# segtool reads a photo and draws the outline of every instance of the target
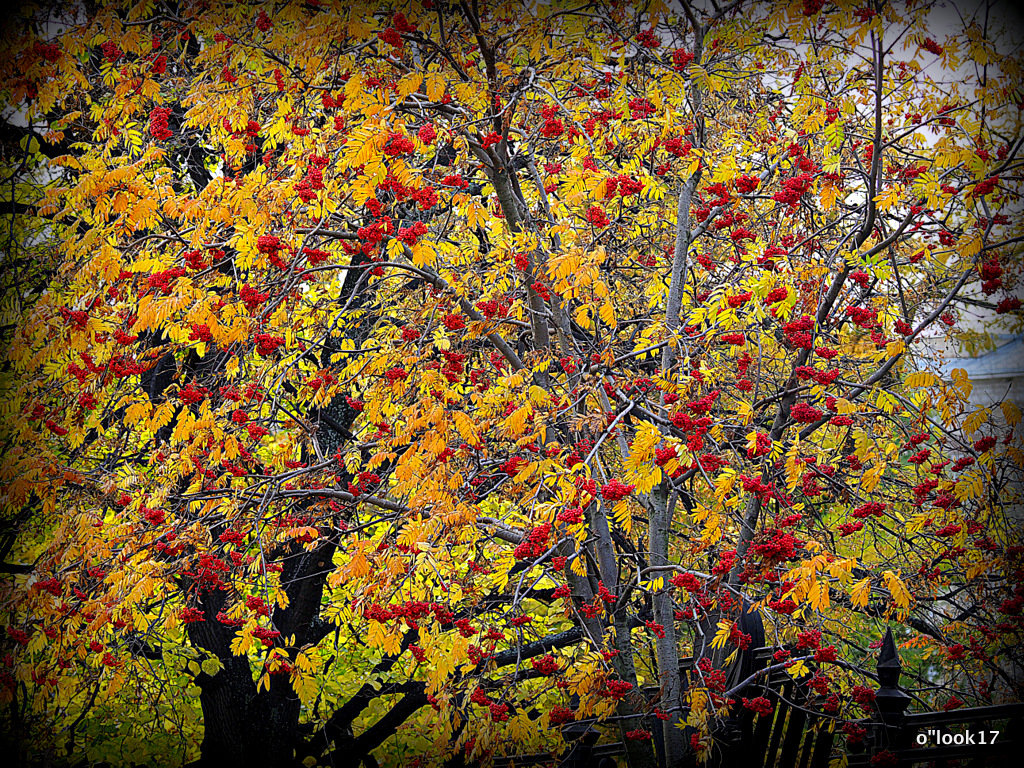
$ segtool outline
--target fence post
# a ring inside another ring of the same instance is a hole
[[[897,750],[906,748],[910,745],[905,743],[910,735],[904,731],[905,711],[910,702],[910,696],[899,687],[899,681],[902,671],[902,666],[891,629],[887,629],[883,639],[876,666],[879,684],[876,694],[876,705],[881,725],[876,731],[875,746],[876,750],[889,748]]]

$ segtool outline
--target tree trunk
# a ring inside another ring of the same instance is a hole
[[[685,743],[682,732],[678,727],[682,697],[678,646],[671,589],[663,588],[652,597],[654,621],[664,627],[664,637],[656,638],[655,645],[661,695],[663,706],[669,713],[669,720],[660,721],[664,751],[663,761],[666,768],[675,768],[680,765],[685,753]],[[672,520],[672,507],[669,503],[667,488],[664,483],[651,494],[652,509],[650,517],[649,534],[650,565],[655,567],[669,564],[668,543]]]
[[[622,679],[632,684],[633,689],[618,705],[618,713],[623,719],[619,721],[622,733],[642,728],[645,718],[641,711],[645,703],[638,685],[633,656],[633,650],[628,619],[620,611],[613,618],[615,648],[619,653],[614,659],[615,670]],[[597,557],[602,581],[609,590],[619,590],[619,571],[616,561],[608,520],[604,511],[595,504],[591,504],[591,528],[596,538]],[[650,741],[625,739],[627,762],[630,768],[654,768],[656,761]]]

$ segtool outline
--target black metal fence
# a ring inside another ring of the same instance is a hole
[[[927,766],[931,768],[995,768],[1024,766],[1024,704],[1007,704],[939,712],[907,713],[912,698],[900,685],[902,666],[892,633],[887,631],[878,654],[874,713],[856,723],[852,732],[841,733],[842,721],[809,707],[810,694],[805,679],[795,680],[783,669],[774,670],[734,696],[765,696],[773,705],[771,713],[761,715],[740,706],[716,731],[714,745],[706,762],[692,764],[709,768],[829,768],[833,766],[868,768],[891,766]],[[564,734],[572,740],[563,755],[522,755],[498,759],[495,765],[503,767],[541,765],[575,768],[625,765],[623,743],[597,744],[597,730],[578,727]],[[771,664],[773,647],[747,650],[746,667],[761,671]],[[682,662],[682,675],[692,668],[692,658]]]

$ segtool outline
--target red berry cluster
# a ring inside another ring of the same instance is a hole
[[[625,174],[618,174],[620,175],[609,177],[606,181],[606,190],[608,195],[615,194],[617,191],[620,196],[625,197],[637,194],[642,190],[644,186],[643,182],[632,178]]]
[[[152,525],[159,525],[165,522],[165,514],[163,510],[149,508],[145,506],[141,506],[140,511],[146,521]]]
[[[239,297],[245,305],[248,311],[253,312],[269,299],[269,292],[261,292],[246,283],[239,291]]]
[[[645,98],[639,97],[630,100],[628,103],[632,119],[636,120],[650,117],[658,111],[651,101]]]
[[[172,289],[171,284],[173,280],[186,274],[186,269],[183,267],[173,267],[169,269],[151,274],[147,279],[147,284],[148,288],[166,295],[170,294]]]
[[[596,205],[590,207],[586,214],[586,221],[597,228],[602,228],[606,227],[611,223],[607,215],[603,209]]]
[[[864,307],[851,306],[846,308],[845,312],[857,326],[867,328],[873,328],[877,323],[877,310]]]
[[[279,238],[273,235],[262,235],[257,240],[257,248],[261,254],[271,254],[276,252],[285,248],[286,244]]]
[[[422,222],[417,222],[410,227],[402,227],[397,231],[396,238],[407,245],[412,246],[417,244],[420,238],[427,234],[427,226]]]
[[[391,156],[398,156],[412,153],[415,149],[414,143],[405,134],[398,132],[392,132],[388,134],[386,145],[383,150],[384,154]]]
[[[492,132],[480,138],[480,145],[485,149],[497,144],[502,140],[502,135],[496,132]]]
[[[621,700],[627,696],[634,686],[630,682],[622,680],[607,680],[598,694],[606,698],[612,698],[617,700]]]
[[[100,47],[106,61],[110,63],[116,63],[123,55],[123,51],[115,42],[107,40]]]
[[[784,179],[782,183],[783,188],[772,195],[772,199],[780,203],[788,205],[792,208],[798,204],[800,199],[810,188],[813,179],[809,173],[802,173],[794,177]]]
[[[191,326],[191,331],[189,339],[190,341],[213,342],[213,336],[211,331],[207,325],[194,323]]]
[[[801,402],[793,405],[790,410],[791,417],[798,423],[812,423],[820,420],[823,416],[822,411],[805,403]]]
[[[844,537],[852,534],[864,528],[864,524],[861,520],[853,523],[845,523],[838,526],[838,530],[841,536]]]
[[[870,516],[877,517],[881,517],[886,509],[886,504],[881,502],[869,502],[855,508],[851,512],[851,516],[855,518],[862,519]]]
[[[753,458],[765,455],[771,451],[773,443],[767,434],[760,432],[755,432],[755,444],[752,448],[748,449],[748,457]]]
[[[608,483],[601,486],[601,495],[606,501],[615,502],[623,499],[629,496],[635,488],[635,485],[623,483],[617,479],[613,479]]]
[[[762,716],[770,715],[774,709],[772,702],[765,697],[761,696],[752,699],[742,698],[742,703],[745,708],[749,709]]]
[[[557,522],[562,522],[570,524],[578,524],[582,522],[583,518],[583,512],[581,508],[575,507],[566,509],[559,513],[556,518]]]
[[[257,354],[264,357],[268,356],[274,352],[277,348],[285,343],[284,337],[263,333],[255,334],[256,348]]]
[[[195,404],[201,402],[211,394],[206,387],[197,386],[190,381],[186,386],[180,389],[177,396],[183,402],[187,404]]]
[[[547,545],[551,532],[551,523],[544,523],[531,529],[521,542],[513,551],[514,556],[518,559],[526,559],[539,557],[547,549]]]
[[[466,326],[465,316],[459,313],[450,313],[445,315],[442,321],[446,329],[451,330],[457,330],[464,329]]]
[[[820,630],[809,630],[798,634],[796,648],[798,650],[817,650],[820,646],[822,634]]]
[[[158,140],[165,140],[171,138],[174,134],[169,127],[169,118],[172,112],[171,108],[158,107],[154,107],[150,113],[149,132],[152,137]]]
[[[988,451],[995,446],[997,439],[992,436],[987,436],[980,439],[974,443],[974,449],[980,453],[983,453]]]
[[[541,675],[546,676],[550,676],[555,674],[559,671],[560,667],[554,656],[549,654],[532,659],[532,667]]]
[[[400,366],[396,366],[387,370],[384,375],[388,382],[388,383],[392,384],[407,379],[408,373],[404,367]]]
[[[263,643],[264,646],[269,647],[274,644],[274,640],[280,637],[281,633],[276,630],[272,630],[268,628],[258,627],[252,630],[252,635]]]
[[[201,609],[194,607],[185,607],[180,611],[179,616],[180,620],[185,624],[201,622],[205,621],[203,612]]]

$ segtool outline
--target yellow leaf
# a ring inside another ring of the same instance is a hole
[[[612,328],[617,328],[617,323],[614,306],[610,301],[605,301],[601,306],[599,310],[599,317],[603,322]]]
[[[545,405],[549,399],[548,393],[543,389],[535,385],[531,385],[529,392],[529,398],[532,403],[539,406]]]
[[[742,424],[746,425],[752,421],[754,413],[752,404],[745,400],[739,400],[736,406],[737,410],[737,414]]]
[[[315,676],[307,674],[302,674],[298,669],[294,669],[291,674],[291,681],[293,689],[302,703],[308,707],[314,702],[316,696],[319,692],[319,686]]]
[[[983,472],[977,469],[960,477],[955,486],[954,491],[955,496],[962,502],[981,498],[984,494],[984,479]]]
[[[830,564],[828,569],[831,574],[838,579],[841,583],[845,584],[849,581],[851,572],[856,565],[856,559],[852,558],[845,558],[834,562]]]
[[[908,375],[905,379],[905,385],[910,388],[919,388],[932,386],[938,382],[937,376],[927,371],[917,371]]]
[[[717,623],[718,630],[711,644],[712,648],[717,649],[724,648],[731,633],[733,623],[726,620],[722,620]]]
[[[786,669],[793,679],[798,679],[805,675],[808,670],[806,665],[803,660],[798,660],[791,666]]]
[[[352,152],[353,154],[350,163],[354,166],[365,165],[379,154],[379,149],[383,144],[386,137],[378,133],[370,127],[357,132],[353,132],[353,136],[345,146],[345,155],[347,159]]]
[[[657,426],[646,420],[637,425],[637,432],[633,442],[631,459],[636,467],[649,462],[653,459],[655,448],[661,438],[660,432]]]
[[[979,231],[973,234],[968,242],[958,241],[957,246],[961,259],[965,261],[970,259],[980,252],[984,244],[983,237]]]
[[[739,171],[734,154],[727,154],[719,162],[715,164],[712,181],[715,182],[724,182],[729,181],[739,175]]]
[[[169,424],[174,415],[176,408],[174,402],[167,401],[157,406],[154,411],[149,427],[152,431],[156,432],[164,426]]]
[[[965,369],[960,368],[956,368],[951,371],[951,380],[963,399],[967,399],[972,392],[973,386]]]
[[[314,668],[313,662],[308,653],[304,652],[299,652],[296,656],[295,665],[301,672],[311,672]]]
[[[372,648],[380,648],[384,645],[387,633],[387,629],[382,623],[375,621],[371,621],[367,635],[367,644]]]
[[[419,90],[424,78],[422,72],[414,72],[405,76],[399,81],[397,90],[400,97],[403,98]]]
[[[432,246],[426,242],[421,242],[411,247],[414,265],[421,268],[426,267],[432,267],[436,262],[436,252]]]
[[[195,426],[195,418],[186,410],[180,414],[170,439],[171,444],[177,444],[186,440],[191,436]]]
[[[369,562],[360,550],[355,555],[349,565],[349,573],[352,578],[360,578],[366,575],[370,572]]]
[[[133,404],[126,409],[124,421],[131,426],[137,426],[145,419],[149,416],[151,408],[148,403],[141,402]]]
[[[878,405],[884,412],[891,415],[896,411],[899,405],[899,401],[891,394],[884,390],[879,390],[875,398]]]
[[[524,405],[513,412],[503,423],[503,427],[513,436],[518,436],[524,431],[526,420],[532,412],[532,407],[528,405]]]
[[[393,656],[398,655],[401,649],[401,639],[397,633],[390,633],[385,636],[382,646],[383,652],[387,655]]]
[[[1020,423],[1022,416],[1020,408],[1014,403],[1008,400],[1004,400],[1000,405],[1003,414],[1006,421],[1010,426],[1015,427]]]
[[[903,583],[896,574],[889,570],[883,572],[883,578],[888,589],[894,601],[901,610],[907,610],[911,603],[911,595]]]
[[[392,261],[396,261],[400,259],[404,252],[403,243],[396,238],[389,240],[386,246],[386,251],[388,259]]]
[[[857,411],[857,406],[845,399],[840,397],[841,398],[836,398],[836,408],[838,413],[842,415],[848,415]]]
[[[791,490],[796,487],[804,468],[803,462],[799,461],[800,444],[798,440],[795,440],[786,454],[785,463],[785,467],[787,482],[787,488]]]
[[[864,492],[869,494],[873,492],[878,485],[887,466],[885,462],[879,461],[864,473],[861,482],[861,486]]]
[[[964,420],[963,429],[969,434],[976,433],[988,420],[990,413],[989,409],[982,407],[968,415]]]
[[[432,72],[427,75],[425,79],[425,91],[428,98],[432,101],[439,101],[444,94],[445,86],[445,79],[440,73]]]
[[[627,536],[631,533],[632,517],[632,513],[628,501],[622,500],[615,503],[612,510],[614,523],[623,530]]]
[[[247,654],[251,648],[253,643],[253,637],[246,633],[236,635],[232,640],[230,646],[233,655],[239,656]]]
[[[826,212],[834,208],[838,197],[838,188],[833,184],[826,184],[821,188],[819,196],[822,208]]]
[[[454,411],[453,418],[456,426],[462,438],[468,445],[475,446],[478,444],[478,437],[475,425],[470,417],[462,411]]]
[[[912,534],[921,532],[929,523],[930,525],[932,519],[930,515],[926,513],[913,515],[907,522],[906,527],[907,532]],[[962,477],[958,485],[957,489],[958,491],[962,482]]]
[[[867,577],[860,580],[851,588],[850,593],[852,603],[855,607],[864,608],[868,603],[871,590],[870,578]]]
[[[824,611],[829,607],[830,603],[828,586],[827,582],[818,581],[811,585],[808,595],[808,600],[812,608],[816,611]]]
[[[879,211],[885,211],[898,203],[902,196],[903,190],[899,185],[895,185],[877,195],[874,199],[877,204]]]

